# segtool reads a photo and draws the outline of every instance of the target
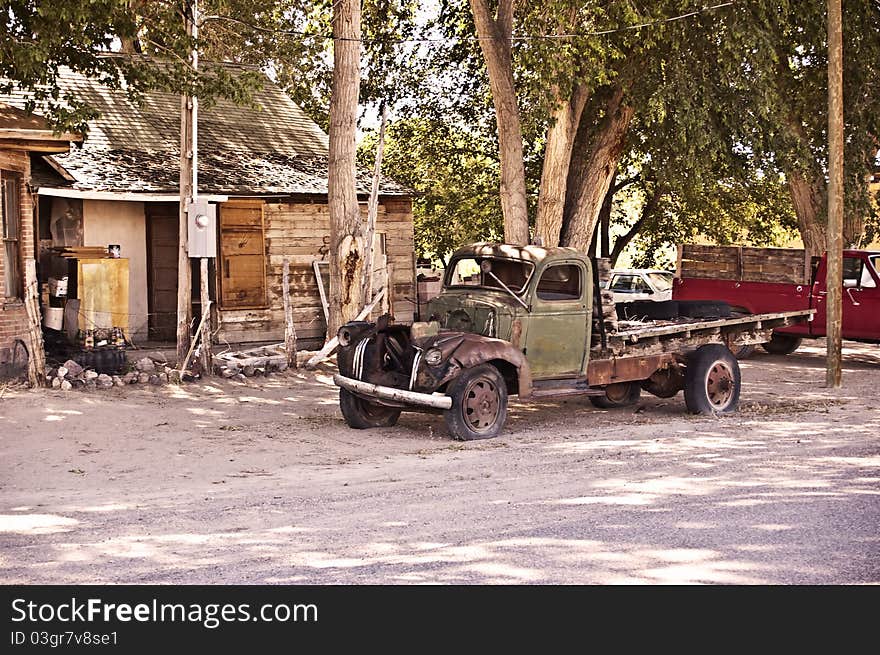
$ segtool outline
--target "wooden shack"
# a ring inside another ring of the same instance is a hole
[[[255,93],[253,105],[240,106],[223,99],[199,111],[199,196],[217,207],[217,257],[210,260],[210,270],[216,340],[223,344],[282,340],[284,333],[281,274],[284,257],[290,260],[295,327],[300,348],[311,348],[323,342],[326,324],[314,262],[328,261],[329,217],[327,206],[328,136],[278,87],[265,78],[263,88]],[[61,155],[33,157],[34,181],[39,200],[38,243],[46,251],[59,247],[105,247],[116,243],[129,263],[128,337],[136,343],[176,340],[179,229],[179,95],[151,92],[135,105],[121,92],[62,68],[59,77],[61,88],[98,109],[82,147]],[[396,319],[410,321],[416,308],[411,191],[384,176],[380,181],[377,243],[384,248],[393,278],[391,301]],[[364,213],[372,179],[370,170],[358,170],[357,189]],[[200,315],[197,261],[192,299],[194,315]],[[7,102],[24,106],[25,96],[8,96]]]

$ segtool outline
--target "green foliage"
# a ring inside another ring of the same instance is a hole
[[[383,162],[383,172],[418,192],[413,202],[416,253],[420,256],[445,260],[452,251],[466,243],[484,240],[499,240],[503,234],[498,188],[499,178],[497,156],[493,143],[480,136],[444,122],[416,118],[400,120],[388,125]],[[364,140],[359,152],[359,164],[371,168],[375,156],[376,134],[371,132]]]
[[[25,0],[7,0],[0,5],[4,19],[0,31],[0,93],[24,92],[29,95],[28,109],[45,115],[59,131],[69,129],[85,132],[87,121],[96,116],[95,110],[73,94],[62,92],[57,83],[58,71],[63,67],[100,80],[112,88],[124,88],[131,99],[138,101],[147,90],[158,89],[194,94],[208,103],[215,97],[227,97],[239,102],[247,101],[260,78],[256,72],[242,73],[211,62],[202,63],[197,74],[187,60],[196,43],[186,32],[184,1],[112,0],[67,0],[60,2]],[[119,50],[126,45],[132,45],[132,56],[119,55]]]
[[[630,257],[633,266],[642,268],[659,267],[674,268],[674,248],[676,244],[707,240],[722,245],[781,246],[797,238],[797,225],[784,180],[776,176],[759,176],[748,180],[726,179],[707,187],[685,187],[676,191],[666,191],[661,187],[658,201],[645,218],[638,235],[631,244]],[[644,195],[655,191],[656,183],[648,182],[615,199],[618,203],[612,217],[620,226],[618,232],[631,225],[633,214],[639,215],[644,207]]]

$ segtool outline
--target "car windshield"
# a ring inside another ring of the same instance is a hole
[[[657,291],[660,292],[666,291],[672,288],[672,282],[673,276],[671,273],[659,272],[649,273],[648,276],[652,284]]]
[[[470,286],[503,289],[498,280],[515,293],[522,293],[533,271],[534,267],[532,263],[523,261],[495,258],[484,258],[464,257],[451,262],[445,281],[445,286],[450,287]],[[490,272],[483,272],[480,265],[485,261],[490,264]]]

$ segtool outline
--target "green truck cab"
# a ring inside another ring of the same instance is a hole
[[[429,321],[397,325],[387,315],[374,322],[352,322],[339,329],[338,374],[333,379],[340,388],[340,408],[349,426],[360,429],[393,425],[403,410],[442,412],[452,437],[469,440],[497,436],[506,420],[508,398],[514,394],[524,401],[548,396],[585,395],[598,407],[609,408],[635,404],[642,390],[667,398],[683,389],[688,410],[699,413],[734,411],[740,395],[740,371],[729,347],[769,340],[772,329],[807,318],[809,311],[730,317],[682,318],[672,321],[607,323],[593,260],[575,249],[481,243],[464,246],[453,254],[445,274],[442,292],[428,304]]]

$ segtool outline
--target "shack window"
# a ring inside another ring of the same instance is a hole
[[[220,270],[220,308],[231,309],[264,307],[267,302],[267,292],[263,206],[262,201],[234,201],[221,204],[219,208],[220,246],[221,265]]]
[[[20,234],[21,230],[20,180],[19,176],[8,171],[0,171],[0,183],[2,183],[2,225],[4,286],[6,298],[22,298],[22,278]]]
[[[544,300],[566,300],[579,299],[581,295],[581,278],[579,266],[566,264],[552,266],[545,270],[538,283],[537,296]]]

